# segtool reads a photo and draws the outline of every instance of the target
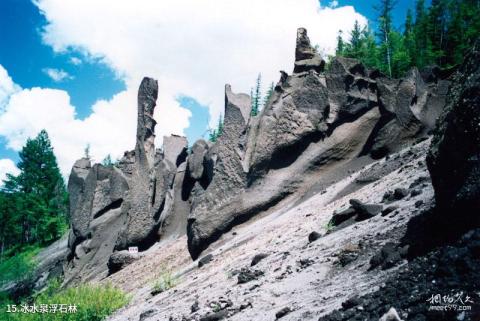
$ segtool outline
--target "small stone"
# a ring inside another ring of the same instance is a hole
[[[423,200],[419,200],[415,202],[415,207],[417,208],[421,207],[424,203],[424,202]]]
[[[148,318],[154,315],[157,311],[158,310],[150,309],[148,310],[147,310],[141,313],[139,317],[139,321],[143,321]]]
[[[246,268],[242,268],[238,275],[238,280],[237,284],[241,284],[249,282],[257,279],[264,274],[263,272],[259,270],[255,270]]]
[[[284,308],[283,308],[277,312],[275,316],[276,316],[276,319],[279,319],[283,317],[293,311],[291,309],[290,307],[286,307]]]
[[[198,262],[198,267],[200,268],[205,265],[209,263],[213,260],[213,255],[211,254],[209,254],[201,258]]]
[[[394,191],[394,192],[393,196],[395,200],[399,200],[402,199],[408,195],[408,190],[404,188],[396,188]]]
[[[195,301],[193,305],[191,307],[191,313],[193,313],[199,310],[199,302],[197,301]]]
[[[411,197],[414,197],[419,195],[423,193],[424,192],[420,189],[413,189],[410,194]]]
[[[384,216],[385,216],[391,213],[392,212],[393,212],[399,208],[399,206],[395,205],[391,205],[393,206],[389,206],[383,210],[382,209],[381,215]]]
[[[251,262],[251,266],[255,266],[257,264],[262,260],[268,256],[269,255],[265,253],[261,253],[256,255],[255,255],[252,260]]]
[[[321,238],[322,235],[319,233],[315,231],[314,231],[309,234],[308,239],[309,243],[313,242],[320,238]]]

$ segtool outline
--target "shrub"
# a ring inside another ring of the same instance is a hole
[[[171,272],[167,271],[168,272],[163,273],[159,278],[154,284],[151,294],[154,295],[161,293],[170,289],[174,287],[178,284],[178,279],[174,277],[173,277]]]
[[[128,303],[129,299],[127,295],[120,290],[110,285],[88,285],[88,284],[73,288],[69,288],[53,294],[54,290],[42,292],[33,300],[36,306],[46,305],[50,306],[55,305],[59,308],[62,304],[67,306],[76,305],[76,313],[60,313],[57,309],[57,313],[21,313],[23,312],[9,313],[6,312],[6,306],[0,307],[0,321],[99,321],[104,319],[116,310]],[[19,311],[22,305],[17,305],[16,307]]]
[[[28,249],[23,252],[13,256],[5,260],[0,263],[0,287],[5,285],[10,282],[15,282],[22,281],[28,279],[31,275],[36,266],[36,263],[34,257],[39,251],[39,247],[33,247]]]

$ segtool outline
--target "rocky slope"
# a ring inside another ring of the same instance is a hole
[[[65,286],[89,281],[113,283],[133,295],[132,303],[114,315],[111,320],[377,320],[478,320],[480,299],[478,272],[478,215],[480,211],[479,96],[478,44],[454,76],[432,67],[421,72],[413,68],[403,79],[390,79],[352,59],[334,58],[328,67],[311,46],[305,29],[300,28],[297,34],[294,70],[291,75],[283,72],[268,103],[258,116],[250,116],[250,96],[235,93],[225,85],[225,133],[214,143],[198,140],[188,150],[186,138],[177,136],[165,137],[162,149],[154,146],[155,121],[152,117],[158,90],[156,81],[146,77],[139,87],[136,149],[126,153],[117,166],[92,165],[88,159],[77,160],[70,176],[69,187],[72,223],[64,268]],[[440,312],[430,310],[427,300],[432,294],[451,295],[459,292],[472,298],[471,310]],[[174,276],[173,287],[162,292],[154,289],[155,281],[167,277]],[[141,252],[133,254],[126,249],[137,246]]]

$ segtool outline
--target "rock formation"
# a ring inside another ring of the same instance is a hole
[[[213,168],[212,182],[200,197],[193,197],[192,208],[187,229],[189,250],[193,258],[233,226],[243,222],[275,205],[289,195],[314,184],[326,173],[338,173],[337,178],[341,176],[347,164],[357,163],[360,155],[370,155],[375,158],[382,157],[403,147],[426,135],[443,106],[448,81],[440,79],[426,83],[414,68],[405,79],[397,80],[385,78],[377,71],[371,71],[354,59],[334,58],[328,71],[324,71],[324,62],[311,46],[305,29],[299,28],[297,34],[294,71],[291,76],[283,72],[268,103],[258,116],[248,118],[248,104],[246,96],[243,108],[238,106],[236,115],[239,125],[232,129],[225,129],[226,137],[213,145],[202,163]],[[230,124],[227,115],[232,105],[241,106],[231,98],[230,87],[226,86],[225,125]],[[369,159],[361,158],[364,163]]]
[[[174,195],[181,195],[183,176],[181,168],[186,166],[185,159],[187,143],[185,138],[177,136],[166,137],[163,150],[155,149],[154,143],[156,122],[153,117],[158,91],[157,82],[150,78],[143,78],[138,93],[138,110],[137,137],[135,150],[126,153],[117,165],[105,166],[98,164],[92,166],[90,160],[84,158],[77,161],[72,169],[69,180],[71,229],[68,244],[70,251],[65,267],[65,283],[75,283],[81,280],[97,279],[117,271],[132,262],[133,258],[125,250],[131,246],[137,246],[141,251],[149,247],[160,239],[172,234],[178,235],[185,234],[187,211],[178,205]],[[175,225],[173,231],[166,226]],[[182,216],[174,219],[178,212]]]
[[[135,260],[124,251],[131,246],[137,246],[142,252],[158,241],[179,237],[187,233],[189,254],[195,259],[212,243],[233,227],[271,209],[288,198],[305,198],[301,191],[322,189],[334,179],[340,179],[348,174],[346,168],[357,168],[410,144],[428,133],[442,108],[449,83],[442,74],[433,69],[422,74],[414,69],[403,79],[398,80],[386,78],[377,71],[370,70],[354,59],[335,57],[326,71],[324,61],[311,45],[305,29],[301,28],[297,31],[294,71],[290,76],[283,71],[267,104],[258,116],[251,116],[251,99],[247,94],[233,93],[229,84],[225,86],[224,132],[215,143],[200,140],[194,143],[189,151],[184,137],[174,135],[163,139],[163,149],[156,149],[154,144],[156,123],[152,116],[158,91],[156,80],[144,78],[139,88],[136,150],[127,152],[116,166],[91,165],[88,159],[79,159],[72,170],[69,183],[72,225],[69,242],[70,254],[66,269],[67,280],[95,278],[114,272]]]
[[[480,213],[480,84],[480,41],[478,41],[467,57],[465,62],[459,69],[454,78],[454,84],[450,89],[448,96],[448,101],[443,113],[437,123],[427,160],[428,167],[431,175],[437,204],[440,209],[447,217],[447,223],[450,227],[454,222],[471,227],[480,223],[479,213]],[[451,218],[451,213],[455,213],[455,222]]]

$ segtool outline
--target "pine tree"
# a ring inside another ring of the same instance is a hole
[[[416,58],[417,54],[415,38],[414,27],[413,17],[411,9],[408,9],[405,24],[403,36],[404,38],[404,46],[410,60],[410,66],[412,66],[416,65]]]
[[[350,56],[353,58],[362,58],[362,49],[364,42],[364,40],[362,30],[358,21],[359,20],[355,20],[354,27],[351,33],[351,37],[349,47]]]
[[[345,44],[343,38],[343,31],[341,30],[339,30],[337,38],[336,56],[344,56],[345,52]]]
[[[102,161],[102,165],[107,166],[112,166],[114,163],[113,162],[110,154],[108,154]]]
[[[266,105],[267,106],[274,91],[274,83],[272,82],[269,87],[265,95],[263,102],[263,107],[264,109]]]
[[[66,227],[67,215],[67,195],[63,179],[60,173],[47,132],[43,129],[35,139],[29,139],[19,154],[20,160],[17,166],[21,173],[17,176],[9,175],[5,183],[3,193],[10,198],[10,203],[17,217],[11,219],[18,222],[21,229],[20,243],[24,244],[43,243],[51,241],[60,237]]]
[[[251,103],[251,116],[257,116],[259,112],[261,105],[260,107],[261,99],[261,75],[259,72],[256,82],[255,89],[254,91],[252,90],[253,93]]]
[[[219,116],[219,117],[217,129],[217,138],[221,136],[222,136],[222,135],[224,131],[224,121],[222,115]]]

